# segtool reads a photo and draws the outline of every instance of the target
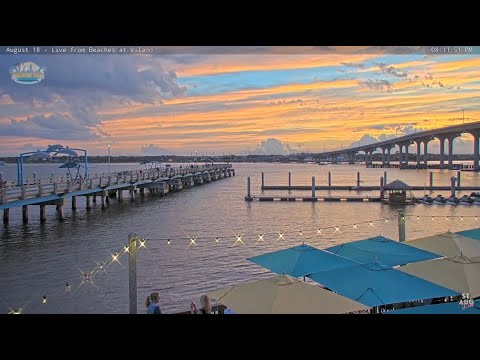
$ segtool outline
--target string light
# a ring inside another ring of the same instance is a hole
[[[196,240],[198,236],[198,234],[196,237],[192,238],[190,236],[190,242],[187,248],[188,248],[192,245],[198,246],[196,242]]]
[[[302,236],[303,235],[301,230],[300,229],[299,235]]]
[[[285,240],[283,232],[277,234],[279,234],[279,238],[278,236],[277,241],[281,239]]]
[[[170,245],[171,242],[169,238],[167,241],[168,246],[169,245]]]
[[[436,217],[432,216],[432,220],[435,220],[435,218]]]
[[[10,312],[9,310],[8,314],[22,314],[23,309],[21,307],[17,309],[15,309],[9,308]]]
[[[464,217],[462,215],[461,218],[462,222],[464,219]]]
[[[388,218],[385,218],[385,223],[389,223]]]
[[[129,251],[129,247],[128,246],[124,246],[123,249],[124,249],[124,253],[131,253]]]
[[[110,255],[112,255],[112,262],[116,262],[114,261],[118,262],[118,258],[119,254],[116,252]]]
[[[235,234],[236,240],[234,244],[233,245],[233,246],[237,246],[235,245],[239,242],[244,245],[245,245],[245,244],[242,239],[242,238],[244,234],[240,235],[241,234]]]
[[[264,242],[264,234],[258,234],[258,239],[256,243],[258,243],[260,241]]]
[[[374,224],[372,220],[371,222],[370,222],[368,227],[374,227]]]
[[[317,231],[317,235],[323,235],[322,230],[323,229],[318,229]]]
[[[65,292],[67,292],[71,291],[71,287],[69,283],[67,283],[69,282],[65,283]]]
[[[336,232],[341,233],[340,228],[339,226],[335,226],[335,229],[334,233],[338,233]]]
[[[449,219],[449,217],[447,215],[446,218],[447,222]]]
[[[216,238],[216,243],[218,243],[219,242],[219,238],[217,236]]]
[[[140,239],[139,242],[140,243],[139,248],[143,248],[142,247],[146,248],[145,241],[146,243],[146,239]]]
[[[353,229],[357,229],[357,225],[355,224],[353,224]]]
[[[478,221],[478,217],[476,215],[475,217],[475,221]]]
[[[45,295],[43,295],[42,299],[42,303],[45,304],[47,303],[47,296]]]
[[[418,217],[417,215],[416,220],[419,220],[419,216]]]

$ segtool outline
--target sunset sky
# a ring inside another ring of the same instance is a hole
[[[0,157],[17,155],[21,152],[45,148],[49,144],[58,143],[74,147],[86,148],[93,155],[104,155],[110,143],[113,155],[216,153],[216,154],[319,152],[344,148],[364,137],[384,138],[406,133],[461,123],[463,107],[466,121],[480,121],[480,55],[431,55],[423,53],[399,54],[384,48],[380,50],[360,48],[297,48],[291,49],[269,48],[247,51],[226,50],[221,48],[205,51],[192,48],[164,55],[48,55],[38,56],[0,55]],[[45,79],[38,84],[24,85],[16,83],[10,78],[9,69],[13,64],[29,61],[47,69]],[[471,135],[465,135],[459,142],[462,152],[471,150]]]

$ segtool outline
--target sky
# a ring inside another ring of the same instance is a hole
[[[330,151],[348,147],[359,142],[380,140],[417,131],[480,120],[480,55],[434,54],[404,51],[399,48],[341,47],[305,48],[220,48],[196,48],[167,51],[161,55],[0,55],[0,156],[15,156],[22,152],[45,148],[51,143],[87,149],[90,155],[106,155],[110,143],[112,155],[212,154],[270,154]],[[18,84],[11,79],[9,71],[12,64],[31,61],[46,69],[44,80],[36,84]],[[472,135],[466,134],[456,141],[455,149],[460,153],[472,153]],[[429,148],[432,152],[439,151],[435,140]]]

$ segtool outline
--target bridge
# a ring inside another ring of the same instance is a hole
[[[399,150],[398,157],[400,168],[412,168],[409,165],[409,146],[416,143],[416,168],[424,168],[428,166],[428,145],[430,141],[438,139],[440,143],[440,163],[439,167],[442,169],[446,168],[453,169],[453,140],[458,137],[466,133],[473,135],[473,153],[474,159],[473,170],[477,172],[480,170],[479,163],[479,151],[480,121],[478,121],[424,131],[376,143],[334,151],[325,152],[318,155],[318,159],[332,158],[334,163],[337,162],[337,158],[342,154],[350,163],[354,163],[357,152],[365,152],[365,162],[367,167],[372,166],[372,154],[379,149],[381,150],[381,162],[383,167],[389,167],[391,158],[391,149],[398,146]],[[447,165],[445,164],[445,139],[448,143]],[[423,145],[423,160],[421,154],[422,143]]]
[[[177,191],[235,175],[235,171],[230,164],[209,164],[205,165],[193,165],[181,167],[174,167],[162,169],[154,168],[146,170],[128,171],[90,176],[86,179],[81,177],[77,179],[65,178],[41,178],[28,181],[20,186],[15,185],[7,186],[2,178],[2,173],[0,173],[0,210],[4,210],[3,217],[4,224],[9,222],[9,209],[15,207],[22,207],[22,215],[24,224],[28,222],[28,205],[40,205],[40,222],[46,222],[46,205],[55,205],[59,220],[64,221],[64,204],[66,200],[70,200],[73,212],[77,209],[77,196],[85,197],[87,211],[91,209],[91,199],[95,204],[98,196],[101,202],[101,208],[105,210],[110,197],[117,197],[119,201],[123,201],[123,191],[128,190],[132,201],[138,191],[143,197],[147,188],[150,194],[157,194],[164,195],[172,191]]]

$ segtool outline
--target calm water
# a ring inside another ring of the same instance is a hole
[[[244,202],[247,175],[252,177],[252,194],[260,194],[261,172],[265,172],[266,184],[286,184],[291,170],[293,185],[309,185],[313,174],[318,185],[327,183],[328,170],[332,172],[332,184],[353,185],[356,179],[356,172],[360,171],[365,184],[377,185],[384,169],[367,169],[360,165],[274,164],[243,164],[234,164],[236,176],[162,197],[144,196],[131,203],[125,193],[125,201],[119,205],[115,199],[111,199],[108,209],[102,211],[98,205],[88,213],[84,209],[85,199],[77,199],[78,211],[74,213],[66,206],[66,221],[61,223],[54,219],[54,206],[47,207],[47,224],[40,224],[38,207],[30,206],[30,224],[22,225],[20,208],[11,210],[11,223],[6,227],[0,224],[0,313],[7,313],[8,309],[22,307],[25,313],[128,313],[128,256],[120,256],[120,263],[114,263],[92,277],[94,285],[89,282],[82,284],[83,272],[93,270],[97,264],[111,259],[111,253],[120,252],[127,242],[128,234],[133,232],[144,238],[150,239],[138,254],[138,311],[144,312],[144,299],[149,292],[157,290],[161,292],[161,307],[165,313],[188,310],[191,300],[197,301],[203,292],[239,282],[270,276],[268,271],[245,259],[266,252],[299,244],[304,241],[318,247],[324,247],[379,235],[398,239],[396,218],[387,223],[382,219],[397,216],[397,211],[390,206],[377,203],[362,203]],[[472,206],[437,206],[416,205],[407,207],[407,214],[436,216],[435,221],[430,218],[407,217],[407,240],[449,230],[456,231],[478,227],[480,222],[471,218],[446,220],[445,216],[460,215],[477,215],[480,208]],[[411,185],[429,184],[429,171],[389,169],[388,181],[399,179]],[[58,167],[49,164],[35,165],[26,164],[25,173],[29,178],[34,171],[45,176],[53,171],[59,174]],[[435,184],[448,185],[455,171],[435,170]],[[480,173],[462,172],[462,184],[480,185]],[[141,168],[138,164],[111,164],[112,171]],[[15,165],[8,165],[0,170],[10,179],[15,178]],[[335,233],[332,229],[322,231],[324,235],[316,236],[317,229],[341,225],[340,232]],[[378,219],[371,228],[366,223],[354,230],[351,224]],[[243,234],[244,245],[233,246],[236,233]],[[94,164],[91,173],[106,171],[108,165]],[[188,236],[197,237],[197,246],[189,246]],[[284,232],[286,240],[277,240],[276,232]],[[287,193],[280,191],[269,191],[264,194],[278,195]],[[257,242],[259,233],[266,234],[263,242]],[[317,191],[317,196],[328,195],[328,191]],[[42,304],[42,295],[47,295],[47,304]],[[70,284],[71,291],[66,291],[65,282]],[[292,192],[301,195],[310,192]],[[377,196],[377,192],[368,192],[373,196]]]

